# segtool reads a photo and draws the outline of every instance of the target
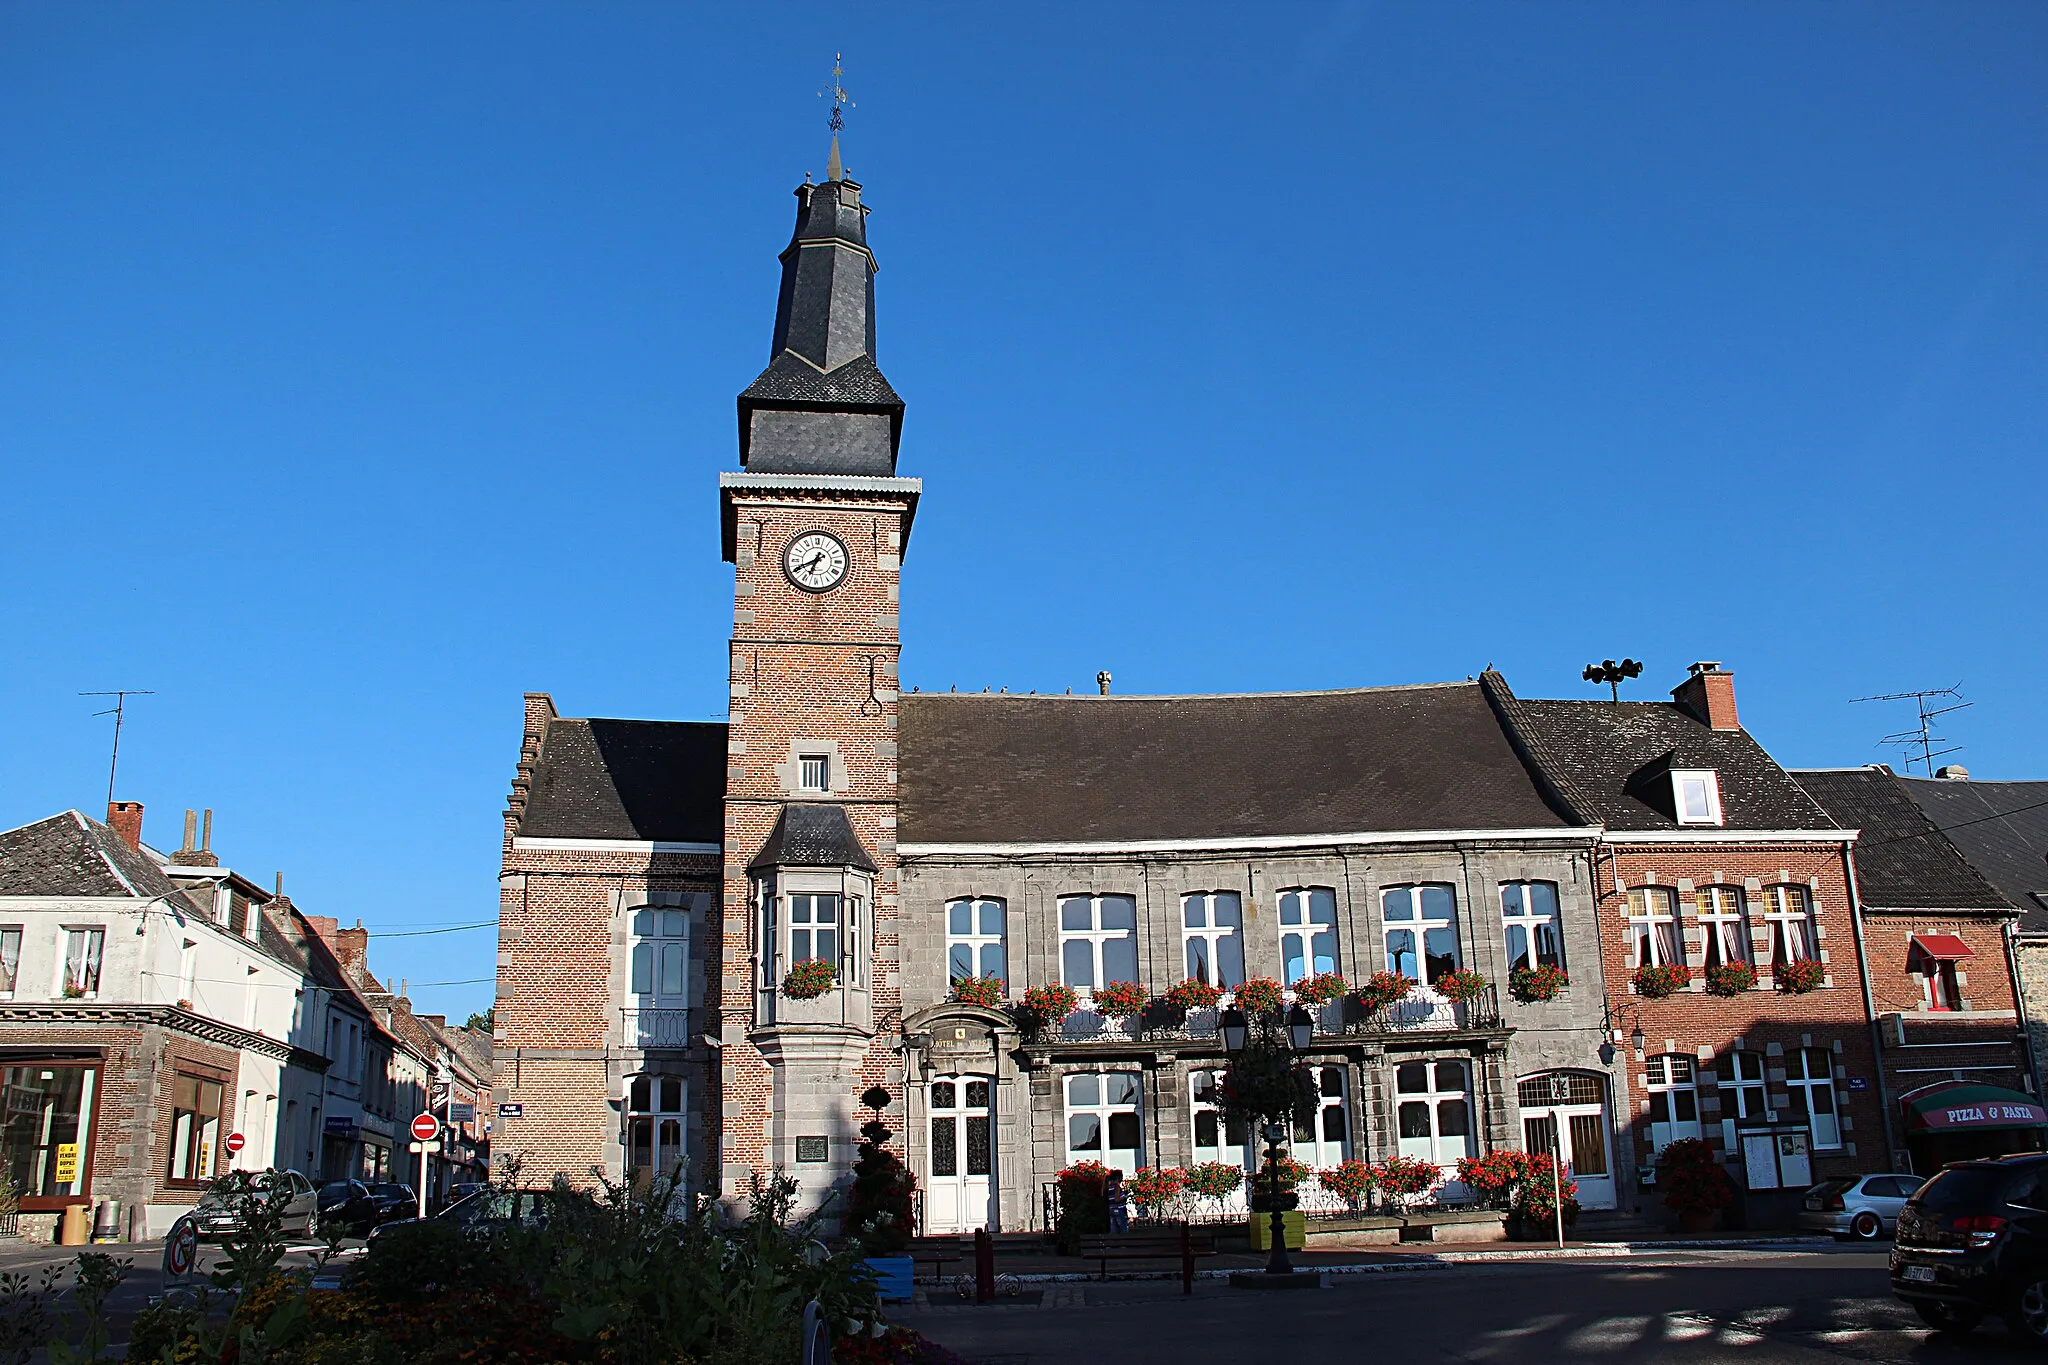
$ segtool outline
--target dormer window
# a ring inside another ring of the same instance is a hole
[[[1671,775],[1677,820],[1681,825],[1721,825],[1723,821],[1717,774],[1714,770],[1673,770]]]
[[[800,789],[806,792],[824,793],[829,791],[830,762],[829,754],[801,754],[799,761],[799,775]]]

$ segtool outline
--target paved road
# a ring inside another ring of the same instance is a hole
[[[1331,1289],[1300,1294],[1257,1294],[1203,1281],[1191,1299],[1158,1282],[1111,1283],[1079,1290],[1054,1285],[1042,1306],[928,1308],[900,1313],[899,1319],[972,1359],[1003,1365],[1180,1365],[1190,1360],[1318,1359],[1496,1363],[1553,1360],[1695,1362],[2002,1362],[2039,1361],[2041,1355],[1991,1322],[1966,1339],[1937,1338],[1889,1295],[1883,1251],[1831,1249],[1797,1252],[1684,1252],[1612,1260],[1459,1267],[1389,1275],[1333,1277]]]

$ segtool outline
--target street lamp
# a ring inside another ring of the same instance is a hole
[[[1294,1272],[1287,1250],[1280,1162],[1281,1144],[1289,1134],[1285,1123],[1268,1123],[1261,1132],[1267,1144],[1266,1158],[1269,1175],[1269,1209],[1271,1250],[1265,1274],[1272,1276],[1292,1276]],[[1299,1002],[1282,1013],[1276,1010],[1268,1020],[1270,1037],[1278,1046],[1280,1065],[1291,1071],[1296,1054],[1307,1051],[1313,1041],[1314,1019]],[[1219,1016],[1219,1029],[1225,1050],[1235,1059],[1242,1053],[1247,1041],[1247,1015],[1234,1005]]]

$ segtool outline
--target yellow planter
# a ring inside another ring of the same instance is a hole
[[[1267,1251],[1271,1249],[1271,1216],[1268,1212],[1248,1215],[1248,1226],[1252,1249],[1256,1251]],[[1282,1213],[1285,1242],[1289,1250],[1302,1250],[1305,1245],[1305,1214],[1297,1210]]]

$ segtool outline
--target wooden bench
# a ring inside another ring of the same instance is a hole
[[[1100,1277],[1106,1279],[1108,1263],[1112,1260],[1151,1260],[1170,1259],[1179,1261],[1184,1295],[1192,1293],[1196,1257],[1213,1257],[1216,1253],[1214,1234],[1209,1229],[1197,1230],[1182,1225],[1114,1234],[1084,1236],[1079,1243],[1079,1255],[1084,1259],[1098,1260]]]
[[[970,1235],[951,1236],[919,1237],[913,1240],[908,1253],[913,1261],[913,1279],[924,1280],[929,1275],[930,1282],[940,1282],[948,1271],[962,1269],[972,1274],[974,1254],[973,1241]]]

